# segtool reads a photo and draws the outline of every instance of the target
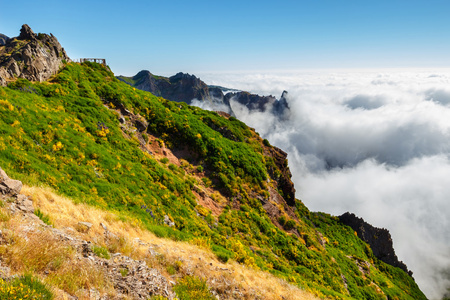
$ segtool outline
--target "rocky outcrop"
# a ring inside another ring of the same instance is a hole
[[[251,111],[256,111],[263,112],[268,111],[280,116],[285,116],[289,109],[287,97],[288,94],[285,90],[278,101],[274,96],[261,96],[241,91],[227,92],[230,90],[216,86],[208,86],[196,76],[180,72],[170,78],[154,75],[148,71],[141,71],[133,77],[118,76],[117,78],[137,88],[172,101],[183,102],[191,104],[194,99],[209,102],[209,108],[219,107],[226,108],[228,114],[235,115],[231,107],[230,101],[235,101],[245,106]]]
[[[9,178],[7,174],[0,167],[0,193],[3,195],[12,197],[16,197],[20,192],[22,188],[22,182],[18,180],[14,180]]]
[[[290,206],[295,206],[295,189],[294,184],[291,179],[292,175],[288,166],[287,157],[287,153],[282,150],[278,148],[273,146],[267,145],[264,150],[264,155],[272,158],[275,166],[268,166],[269,175],[277,184],[277,189],[280,193],[286,202]]]
[[[5,35],[0,33],[0,46],[2,46],[6,44],[8,41],[9,39],[10,38]]]
[[[29,26],[25,24],[22,27],[18,37],[7,40],[4,46],[0,48],[0,85],[5,86],[8,80],[19,78],[24,78],[33,81],[44,81],[48,79],[58,71],[64,61],[70,61],[70,59],[56,38],[52,34],[48,35],[43,33],[35,34]]]
[[[23,185],[21,181],[9,178],[2,168],[0,168],[0,200],[7,200],[11,203],[9,208],[12,213],[20,211],[24,213],[29,213],[34,214],[34,208],[32,202],[30,198],[20,193]]]
[[[349,226],[357,233],[359,238],[369,244],[375,256],[382,261],[388,264],[401,269],[412,276],[412,271],[409,271],[403,262],[398,260],[393,247],[393,243],[389,230],[377,228],[369,224],[362,219],[349,212],[344,213],[339,218],[343,224]]]

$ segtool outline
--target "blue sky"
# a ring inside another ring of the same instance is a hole
[[[21,24],[28,23],[35,32],[54,33],[71,58],[88,57],[105,58],[115,74],[132,75],[145,68],[156,74],[171,75],[179,71],[193,73],[204,72],[317,69],[324,68],[353,68],[450,67],[450,1],[395,1],[336,0],[298,1],[281,0],[277,1],[202,1],[198,0],[146,1],[88,1],[84,0],[70,1],[5,1],[1,2],[0,32],[10,36],[18,36]]]

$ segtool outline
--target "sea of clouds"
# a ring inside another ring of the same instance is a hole
[[[289,164],[297,190],[296,197],[302,200],[310,210],[326,212],[337,216],[349,210],[377,227],[387,228],[391,232],[397,256],[414,272],[414,278],[429,299],[441,299],[450,287],[450,70],[423,70],[321,71],[221,74],[198,74],[205,83],[239,89],[262,95],[273,95],[279,98],[284,89],[289,92],[288,101],[292,112],[283,119],[268,113],[249,112],[244,106],[232,101],[232,108],[238,118],[257,130],[261,136],[288,153]]]

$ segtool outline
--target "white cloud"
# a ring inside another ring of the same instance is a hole
[[[191,101],[191,105],[199,107],[206,110],[215,111],[222,111],[230,114],[231,112],[228,106],[225,105],[218,100],[214,100],[214,98],[212,101],[204,100],[204,101],[196,99],[194,99]]]
[[[450,91],[449,91],[445,89],[439,89],[433,88],[428,90],[425,92],[426,98],[424,99],[431,101],[433,101],[442,105],[446,105],[450,104]]]
[[[205,82],[245,90],[262,95],[274,94],[277,98],[286,89],[290,95],[291,118],[284,122],[272,115],[263,113],[249,113],[245,107],[232,101],[232,107],[238,118],[255,128],[265,138],[288,153],[289,164],[297,191],[297,198],[302,199],[310,209],[339,215],[347,211],[353,212],[375,226],[388,228],[392,234],[396,253],[414,273],[417,283],[430,299],[440,298],[450,286],[450,227],[448,215],[450,211],[450,186],[447,181],[450,176],[450,72],[445,70],[417,71],[389,71],[381,72],[363,71],[343,72],[333,71],[272,74],[206,74],[201,76]]]

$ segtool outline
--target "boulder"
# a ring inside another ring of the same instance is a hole
[[[76,228],[78,232],[86,233],[90,230],[93,225],[92,223],[86,222],[78,222],[77,228]]]
[[[175,226],[175,223],[172,221],[171,220],[168,215],[165,215],[164,218],[164,223],[169,226],[171,227]]]
[[[28,213],[34,214],[34,209],[32,200],[28,197],[22,194],[19,194],[18,196],[17,194],[16,207],[23,212]]]
[[[17,180],[10,179],[3,169],[0,168],[0,193],[4,195],[12,197],[17,196],[20,192],[23,186],[21,181]]]

